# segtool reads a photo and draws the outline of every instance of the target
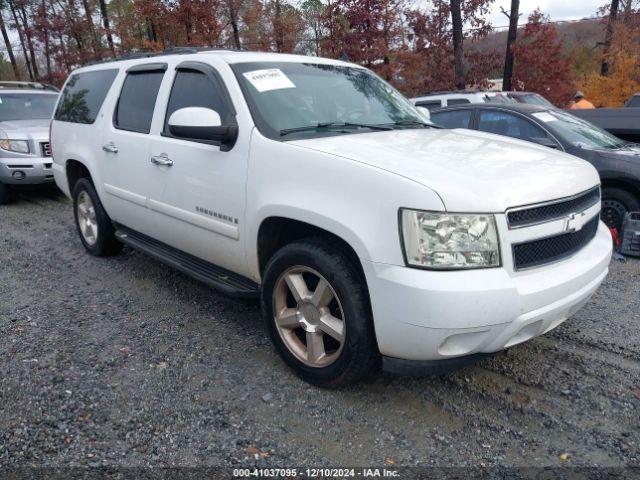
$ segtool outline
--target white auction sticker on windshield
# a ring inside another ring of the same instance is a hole
[[[267,91],[292,88],[296,88],[292,81],[278,68],[266,69],[252,71],[243,73],[244,77],[261,93]]]
[[[559,120],[555,117],[555,116],[547,112],[536,112],[531,115],[546,123]]]

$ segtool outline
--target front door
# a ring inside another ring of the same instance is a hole
[[[225,125],[236,123],[236,113],[226,88],[217,71],[211,65],[198,62],[188,61],[177,66],[169,95],[164,122],[160,135],[152,135],[149,154],[160,161],[156,168],[162,172],[165,178],[162,198],[158,201],[150,199],[149,208],[162,215],[162,241],[174,247],[225,268],[240,272],[247,267],[242,244],[243,222],[248,154],[248,140],[239,141],[228,151],[209,141],[182,139],[172,135],[168,127],[168,120],[173,112],[186,107],[200,107],[215,110]],[[240,138],[247,138],[249,132],[240,132]]]

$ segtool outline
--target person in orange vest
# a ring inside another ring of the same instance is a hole
[[[570,108],[571,109],[593,109],[595,108],[593,104],[584,98],[584,94],[580,91],[577,91],[574,96],[574,101]]]

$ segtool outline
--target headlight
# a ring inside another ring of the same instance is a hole
[[[0,147],[4,150],[16,152],[21,153],[29,153],[29,149],[28,142],[24,140],[20,140],[0,139]]]
[[[432,269],[459,269],[496,267],[500,265],[499,245],[494,215],[487,214],[451,214],[401,209],[400,218],[403,244],[406,263],[410,266]]]

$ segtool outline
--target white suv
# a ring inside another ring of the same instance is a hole
[[[415,373],[457,365],[461,357],[498,351],[551,330],[578,311],[607,275],[612,243],[608,229],[597,219],[600,208],[599,178],[595,168],[580,159],[533,144],[472,131],[438,129],[427,124],[413,105],[383,80],[358,65],[327,59],[265,53],[210,51],[185,53],[100,63],[75,71],[66,82],[52,126],[55,181],[72,198],[80,240],[92,255],[116,254],[123,242],[226,292],[244,296],[260,295],[266,324],[279,355],[301,376],[316,385],[335,386],[354,381],[382,366],[389,371]]]

